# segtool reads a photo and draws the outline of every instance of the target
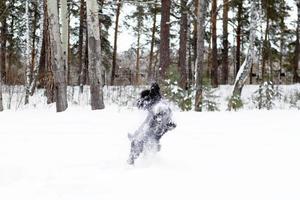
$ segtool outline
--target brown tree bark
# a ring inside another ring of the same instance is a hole
[[[298,0],[297,7],[298,17],[297,22],[296,45],[295,58],[295,62],[293,76],[293,82],[296,83],[300,83],[300,3]]]
[[[178,66],[180,74],[180,79],[179,84],[182,89],[187,89],[187,68],[186,64],[187,64],[186,60],[187,54],[187,31],[188,27],[187,10],[186,5],[187,7],[187,0],[181,0],[181,10],[180,29],[180,34],[179,53],[179,59]]]
[[[3,13],[1,13],[0,24],[1,22],[0,33],[0,46],[1,50],[0,54],[1,64],[0,63],[1,70],[1,74],[3,83],[6,83],[6,57],[7,33],[7,19],[5,11],[6,12],[7,12],[6,1],[2,1],[4,0],[0,1],[0,8],[2,9]]]
[[[86,83],[87,69],[87,38],[86,19],[86,5],[84,0],[81,0],[80,9],[80,18],[79,37],[79,45],[78,49],[79,63],[79,69],[78,74],[79,72],[78,82],[80,86],[80,92],[83,93],[83,87]]]
[[[160,81],[163,81],[166,77],[166,73],[169,67],[170,63],[170,46],[169,48],[170,40],[170,11],[171,1],[169,0],[161,0],[161,6],[162,4],[161,11],[161,21],[160,44],[160,62],[159,67]]]
[[[156,31],[157,15],[157,6],[156,4],[157,0],[155,0],[154,10],[153,17],[152,31],[151,38],[150,53],[149,58],[148,75],[148,82],[154,81],[155,70],[153,64],[154,53],[155,37]]]
[[[198,0],[197,15],[197,46],[196,75],[196,86],[195,107],[195,111],[202,111],[202,101],[203,73],[204,55],[205,51],[204,46],[205,24],[205,15],[206,5],[205,0]]]
[[[119,20],[121,5],[121,0],[118,0],[117,4],[116,17],[115,27],[114,36],[114,44],[113,51],[112,64],[111,81],[111,85],[114,85],[115,76],[117,69],[117,62],[116,64],[117,56],[117,44],[118,32],[119,24]]]
[[[217,33],[216,29],[217,17],[217,0],[212,0],[212,10],[211,8],[212,15],[211,19],[212,29],[212,55],[211,59],[212,67],[212,74],[211,72],[212,78],[212,85],[213,87],[217,87],[218,85],[218,61],[217,44]]]
[[[236,38],[236,43],[237,41],[236,48],[236,69],[235,74],[236,76],[240,68],[240,64],[241,44],[241,35],[242,19],[242,14],[243,4],[243,0],[239,0],[237,16],[237,23]]]
[[[222,63],[222,84],[228,84],[228,50],[229,46],[228,39],[228,18],[229,4],[229,0],[223,0],[223,39],[222,44],[223,42]]]

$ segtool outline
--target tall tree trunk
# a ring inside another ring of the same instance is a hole
[[[300,3],[298,0],[297,5],[298,18],[297,21],[297,32],[296,49],[296,62],[294,69],[294,75],[293,79],[294,83],[299,83],[300,81]]]
[[[223,44],[222,68],[222,84],[227,84],[228,82],[228,50],[229,46],[228,41],[228,18],[229,4],[229,0],[223,0],[223,40],[222,42]]]
[[[218,61],[217,44],[217,33],[216,29],[217,17],[217,0],[212,0],[212,16],[211,20],[212,28],[212,55],[211,59],[212,67],[212,74],[211,72],[212,78],[212,85],[213,87],[217,87],[218,85]]]
[[[26,24],[26,51],[25,53],[26,67],[25,71],[26,75],[26,82],[25,86],[26,90],[25,99],[25,104],[27,104],[29,103],[30,85],[32,74],[31,66],[30,53],[30,33],[29,22],[30,24],[29,1],[31,0],[26,0],[25,8]]]
[[[148,72],[148,82],[152,82],[154,79],[155,72],[154,67],[156,66],[152,66],[153,64],[154,51],[155,39],[156,30],[157,16],[157,0],[155,0],[154,5],[153,21],[152,28],[151,40],[150,53],[149,61]]]
[[[80,92],[83,93],[83,87],[86,83],[86,79],[87,63],[87,38],[86,16],[86,5],[84,0],[81,0],[80,11],[80,18],[79,37],[79,48],[78,52],[79,56],[79,77],[78,82],[80,86]]]
[[[100,109],[104,109],[102,78],[101,56],[100,30],[99,23],[99,17],[98,13],[99,7],[97,0],[90,0],[86,2],[87,12],[87,19],[88,41],[88,51],[89,73],[90,88],[91,96],[91,104],[92,110]]]
[[[247,54],[245,59],[240,69],[239,70],[235,80],[234,87],[232,94],[231,100],[229,101],[228,108],[230,110],[234,107],[232,99],[240,99],[242,90],[251,69],[254,60],[256,55],[255,48],[255,44],[256,32],[258,17],[255,8],[256,8],[255,3],[255,1],[252,1],[251,6],[250,17],[251,15],[250,28],[249,45]]]
[[[197,20],[194,20],[193,27],[193,39],[192,43],[193,49],[193,65],[196,66],[197,52],[197,25],[198,27],[197,22]],[[195,6],[194,12],[194,16],[197,16],[199,2],[198,1],[200,0],[195,0],[194,3],[194,8]],[[193,70],[196,71],[196,70],[197,69]]]
[[[170,64],[170,46],[169,48],[170,40],[170,11],[171,1],[169,0],[161,0],[161,21],[160,44],[160,62],[159,66],[160,70],[160,81],[162,81],[165,79],[166,75],[166,73]]]
[[[115,76],[117,69],[117,62],[116,64],[117,58],[117,44],[118,32],[119,24],[119,20],[121,5],[121,0],[118,0],[117,4],[116,17],[115,25],[114,36],[114,42],[113,53],[112,64],[111,81],[111,85],[114,85]]]
[[[2,60],[0,58],[0,112],[3,111],[3,107],[2,96],[2,66],[1,68],[2,64]],[[2,29],[2,23],[0,19],[0,32]],[[2,54],[2,50],[3,50],[0,45],[0,55]]]
[[[236,43],[237,41],[236,50],[236,69],[235,74],[236,76],[240,68],[240,61],[241,57],[240,59],[241,49],[241,34],[242,18],[242,14],[243,10],[242,12],[243,6],[243,0],[239,0],[238,8],[237,19],[238,22],[236,34]]]
[[[269,43],[268,39],[269,31],[269,22],[270,20],[267,13],[266,16],[267,14],[266,25],[265,34],[263,44],[263,50],[262,54],[263,52],[262,68],[262,77],[264,81],[266,77],[268,77],[269,80],[269,76],[267,76],[266,75],[266,63],[269,58]],[[269,72],[268,73],[269,75]]]
[[[32,60],[33,70],[32,76],[33,74],[33,76],[30,87],[30,95],[33,95],[34,92],[36,87],[37,80],[39,75],[39,71],[41,63],[41,57],[43,46],[44,34],[41,34],[39,41],[37,45],[37,50],[36,50],[35,49],[35,45],[32,46],[34,46],[34,53],[33,53],[32,57],[34,57]],[[38,23],[37,22],[38,8],[39,7],[40,13],[41,18],[40,21],[40,33],[43,33],[44,31],[44,0],[35,0],[36,7],[35,18],[35,23]],[[34,31],[34,35],[36,35],[36,31]],[[38,3],[39,3],[39,5],[38,7]],[[37,53],[35,53],[36,51],[37,51]],[[34,25],[37,26],[36,24]],[[34,56],[35,55],[37,56]]]
[[[1,25],[0,34],[0,44],[1,52],[0,57],[1,63],[0,68],[1,66],[1,72],[2,80],[5,84],[7,82],[6,79],[6,53],[7,35],[7,14],[4,12],[7,12],[6,1],[2,1],[4,0],[0,1],[0,9],[1,7],[3,12],[1,15],[0,21]]]
[[[187,64],[186,60],[187,54],[187,31],[188,27],[187,10],[187,0],[181,0],[181,10],[180,29],[180,34],[179,53],[179,59],[178,66],[180,74],[180,79],[179,83],[180,87],[184,89],[184,90],[187,89],[187,69],[186,64]]]
[[[68,106],[67,102],[67,98],[66,83],[64,65],[63,52],[59,27],[59,19],[57,5],[57,0],[48,0],[47,2],[47,6],[49,17],[49,28],[50,32],[51,54],[52,52],[51,60],[54,71],[55,90],[56,94],[56,108],[57,112],[61,112],[66,110]]]
[[[0,75],[0,112],[4,111],[3,110],[3,106],[2,95],[2,78]],[[1,72],[1,67],[0,69],[0,74]],[[1,59],[0,62],[1,64]]]
[[[69,69],[68,62],[69,40],[68,35],[69,37],[69,20],[68,7],[67,0],[60,0],[61,4],[61,6],[60,13],[62,26],[61,27],[61,34],[63,54],[64,63],[64,67],[66,79],[66,85],[68,85],[68,81],[69,79],[68,75]]]
[[[140,81],[139,79],[140,73],[140,36],[141,38],[140,29],[141,28],[138,24],[138,29],[137,33],[138,31],[137,38],[137,43],[136,58],[136,67],[135,82],[136,85],[139,85]],[[139,22],[138,23],[139,25]]]
[[[195,111],[202,111],[202,89],[203,85],[202,84],[203,80],[204,52],[205,52],[204,45],[205,25],[205,19],[206,1],[204,0],[198,0],[197,21],[197,50],[196,71],[196,86],[195,107]]]

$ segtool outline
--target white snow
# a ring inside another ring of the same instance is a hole
[[[63,113],[56,114],[54,107],[39,109],[24,109],[20,111],[5,111],[0,114],[1,127],[0,132],[0,200],[118,200],[122,199],[143,200],[165,199],[194,200],[300,200],[300,139],[299,124],[300,112],[296,110],[254,111],[202,113],[188,112],[175,112],[174,116],[177,122],[177,128],[163,137],[161,141],[162,149],[157,155],[150,157],[142,157],[134,167],[128,166],[126,162],[129,151],[129,142],[126,134],[137,128],[145,115],[144,111],[131,110],[109,106],[103,111],[90,111],[89,107],[77,107],[73,106]]]

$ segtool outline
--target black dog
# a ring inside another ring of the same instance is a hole
[[[177,126],[172,120],[172,112],[166,101],[162,100],[161,94],[160,93],[160,89],[157,83],[151,85],[150,90],[145,90],[141,92],[141,95],[137,102],[137,108],[142,109],[149,111],[146,119],[136,132],[132,135],[129,134],[128,136],[131,142],[131,149],[128,161],[129,164],[134,164],[135,161],[143,151],[152,151],[156,152],[160,150],[160,146],[159,141],[164,134],[168,131],[173,129]]]

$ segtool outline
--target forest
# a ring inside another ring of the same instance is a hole
[[[241,94],[244,85],[259,85],[259,95],[262,96],[262,91],[270,91],[274,97],[276,86],[300,83],[299,29],[300,23],[300,2],[292,0],[221,0],[86,0],[0,0],[0,53],[1,87],[23,86],[25,95],[21,103],[28,104],[32,95],[38,90],[43,90],[49,104],[55,102],[58,113],[68,108],[67,87],[79,87],[82,93],[85,85],[90,87],[91,106],[93,110],[104,108],[103,87],[126,86],[141,87],[157,81],[162,87],[165,95],[178,104],[182,110],[192,110],[201,111],[205,102],[205,96],[221,85],[232,85],[233,89],[231,96],[228,100],[228,110],[237,109],[242,105]],[[127,50],[120,51],[124,42],[119,37],[125,32],[132,35],[133,40]],[[0,90],[0,110],[3,110],[2,90]],[[264,104],[261,99],[260,108]]]

